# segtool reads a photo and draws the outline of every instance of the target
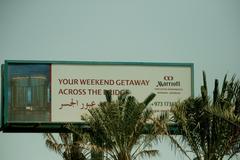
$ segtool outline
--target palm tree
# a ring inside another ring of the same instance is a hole
[[[100,107],[89,110],[90,116],[83,118],[89,125],[91,129],[91,141],[94,145],[94,143],[100,148],[105,151],[106,159],[119,160],[134,160],[141,156],[154,156],[158,154],[158,150],[154,150],[149,148],[154,140],[156,140],[158,133],[153,125],[149,125],[146,128],[146,124],[149,123],[153,113],[151,109],[147,109],[148,105],[155,96],[155,94],[151,94],[140,104],[134,97],[129,94],[129,91],[125,91],[119,96],[117,100],[113,101],[110,91],[105,91],[106,101],[99,104]]]
[[[206,79],[205,72],[203,72],[203,85],[201,88],[201,97],[191,97],[187,99],[182,102],[177,103],[171,110],[178,125],[182,136],[182,140],[188,144],[196,156],[195,160],[222,160],[225,155],[229,155],[229,160],[240,150],[236,150],[236,145],[240,144],[239,143],[240,137],[240,129],[229,122],[216,115],[210,112],[217,109],[228,113],[236,111],[237,114],[238,107],[235,107],[234,103],[235,99],[236,87],[234,84],[234,78],[229,82],[226,81],[226,75],[224,79],[221,92],[219,94],[218,80],[215,80],[215,87],[213,93],[213,101],[208,97],[207,84]]]
[[[227,121],[230,123],[231,123],[237,127],[240,127],[240,81],[234,81],[234,79],[233,77],[228,88],[227,87],[228,91],[232,93],[231,99],[232,103],[230,110],[226,110],[218,107],[208,108],[208,110],[210,113]]]
[[[52,150],[59,154],[63,159],[64,160],[88,160],[90,156],[90,153],[88,148],[85,148],[83,141],[85,141],[83,135],[81,136],[76,135],[78,134],[68,133],[54,133],[56,134],[50,133],[44,133],[45,141],[47,147]]]
[[[222,89],[225,90],[225,94],[217,95],[221,101],[217,101],[213,103],[218,104],[208,108],[207,109],[206,111],[213,115],[215,117],[217,117],[221,119],[230,125],[231,125],[232,133],[231,137],[228,137],[232,139],[232,144],[230,152],[230,156],[229,158],[233,157],[234,155],[240,152],[240,82],[239,80],[235,81],[235,76],[233,76],[229,83],[226,80],[226,75],[223,83],[225,87],[225,88]],[[219,107],[219,103],[223,106],[225,107]]]

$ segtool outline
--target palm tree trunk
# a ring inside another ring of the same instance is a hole
[[[118,155],[118,160],[132,160],[131,154],[127,152],[120,152]]]

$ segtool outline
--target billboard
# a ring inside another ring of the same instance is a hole
[[[162,112],[169,111],[171,106],[178,101],[189,97],[193,95],[193,63],[156,63],[134,62],[75,62],[23,61],[5,61],[2,74],[3,80],[3,90],[2,95],[4,100],[2,113],[3,121],[3,128],[12,129],[17,128],[22,129],[27,128],[32,130],[34,125],[36,130],[49,129],[58,129],[67,123],[76,123],[85,124],[81,117],[87,114],[89,109],[97,107],[100,102],[105,101],[104,90],[111,90],[114,99],[124,90],[129,90],[133,96],[135,96],[137,100],[142,101],[152,92],[157,95],[148,107],[151,107],[156,115]]]

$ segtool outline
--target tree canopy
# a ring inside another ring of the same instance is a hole
[[[225,155],[229,155],[229,159],[239,152],[240,128],[228,121],[217,115],[227,114],[231,116],[239,117],[239,87],[238,82],[236,83],[233,77],[228,83],[226,75],[222,85],[221,93],[219,90],[218,80],[215,80],[215,86],[213,92],[213,100],[208,95],[208,91],[205,72],[203,72],[203,84],[201,87],[201,96],[195,98],[191,97],[183,101],[176,104],[176,106],[172,107],[172,112],[181,132],[182,136],[183,136],[182,140],[187,143],[195,154],[197,160],[201,160],[202,158],[205,160],[222,160]]]

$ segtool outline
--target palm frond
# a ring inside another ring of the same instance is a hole
[[[134,157],[131,159],[133,160],[137,159],[139,157],[143,158],[148,157],[148,158],[155,157],[159,155],[159,150],[155,150],[151,149],[153,150],[144,150],[140,152]]]
[[[117,100],[112,100],[109,95],[106,96],[106,101],[100,103],[98,108],[96,108],[89,110],[90,116],[84,118],[89,124],[91,128],[92,136],[93,139],[96,138],[96,140],[90,141],[97,146],[100,146],[96,142],[100,140],[102,144],[101,148],[107,148],[106,152],[111,153],[111,157],[114,159],[118,157],[130,156],[132,148],[137,145],[141,144],[139,143],[142,136],[143,131],[146,125],[148,120],[149,120],[153,113],[150,109],[146,109],[151,100],[155,97],[155,94],[150,94],[142,103],[138,102],[134,96],[130,95],[130,91],[123,91],[120,95]],[[155,138],[150,138],[145,139],[146,143],[153,140]],[[105,95],[110,93],[106,91]]]

